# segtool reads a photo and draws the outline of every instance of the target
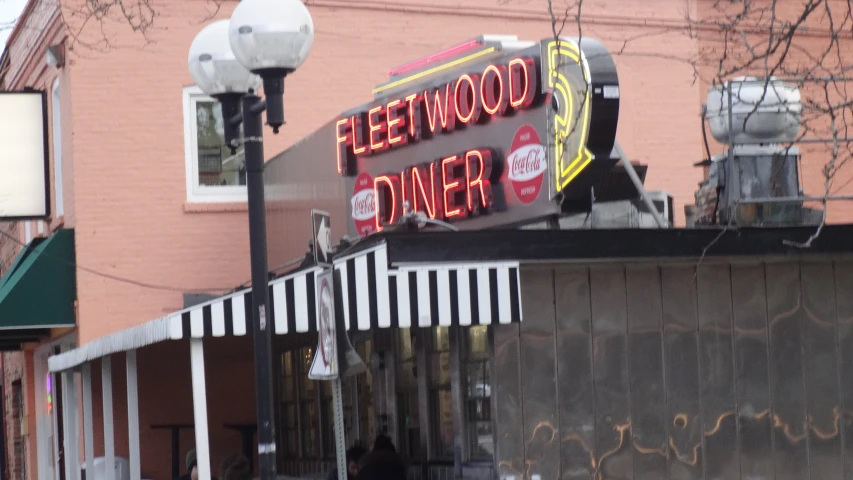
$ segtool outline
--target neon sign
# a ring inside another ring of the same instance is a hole
[[[402,147],[487,123],[494,117],[510,116],[517,111],[531,107],[540,95],[539,72],[533,57],[517,57],[504,64],[488,64],[481,71],[460,74],[457,78],[391,99],[367,109],[339,119],[336,123],[336,151],[338,172],[344,175],[356,174],[356,165],[358,157],[376,155],[391,149]]]
[[[567,199],[585,199],[593,182],[616,163],[612,157],[618,114],[618,80],[613,60],[602,43],[586,38],[581,43],[570,39],[548,39],[522,48],[501,46],[489,40],[472,41],[395,69],[387,83],[374,88],[375,100],[340,116],[327,127],[334,132],[334,143],[329,139],[325,149],[334,147],[335,167],[350,191],[349,226],[351,234],[365,235],[383,230],[387,225],[397,223],[405,212],[416,211],[431,219],[458,223],[460,229],[475,229],[528,223],[534,220],[566,213]]]

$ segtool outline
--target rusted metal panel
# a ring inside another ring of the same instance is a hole
[[[669,445],[669,478],[689,480],[702,478],[702,433],[701,402],[698,377],[699,373],[697,331],[698,327],[696,293],[694,279],[696,269],[688,267],[667,267],[661,269],[664,335],[664,362],[666,374],[666,401],[669,414],[667,418],[670,438]]]
[[[559,415],[561,480],[577,480],[594,479],[596,465],[595,444],[595,418],[592,358],[589,271],[585,268],[556,269],[555,277],[556,323],[558,410]]]
[[[498,471],[498,479],[524,479],[524,440],[521,416],[522,406],[521,385],[519,363],[519,324],[510,325],[492,325],[494,341],[493,380],[492,394],[494,426],[496,443],[495,448],[496,463]],[[526,372],[526,375],[536,376],[536,372]]]
[[[699,266],[696,279],[699,337],[699,375],[702,403],[701,413],[704,439],[703,454],[704,478],[710,480],[740,478],[740,461],[737,426],[735,379],[735,368],[733,354],[733,312],[730,269],[728,265]]]
[[[840,408],[842,431],[841,429],[842,453],[845,479],[853,479],[853,263],[845,262],[837,262],[835,266],[835,290],[837,306],[838,343],[839,347],[839,366],[840,374],[839,383],[841,391]]]
[[[802,291],[804,359],[804,367],[809,429],[809,465],[812,479],[832,478],[839,479],[844,477],[840,430],[840,404],[836,309],[833,267],[832,263],[802,263],[800,282]]]
[[[769,356],[771,397],[774,425],[773,437],[774,459],[777,480],[809,478],[808,436],[806,411],[807,395],[803,367],[803,349],[802,306],[799,279],[799,265],[795,263],[766,264],[767,292],[767,307],[769,327]]]
[[[662,333],[662,305],[660,271],[656,265],[646,266],[629,266],[626,270],[628,320],[628,341],[633,443],[633,478],[637,480],[660,480],[669,479],[668,468],[667,404],[665,395]]]
[[[770,399],[767,315],[767,301],[764,265],[753,265],[745,266],[733,265],[731,269],[733,314],[735,331],[734,348],[736,398],[738,403],[738,433],[741,462],[741,478],[776,478],[773,458],[773,412]]]
[[[633,473],[630,390],[627,363],[627,313],[624,269],[620,266],[594,267],[590,271],[593,348],[593,365],[595,382],[597,475],[601,478],[631,478]]]
[[[522,270],[521,275],[522,293],[529,302],[526,306],[528,315],[520,327],[521,384],[523,395],[522,416],[524,435],[526,476],[540,475],[543,479],[557,479],[560,471],[560,438],[557,402],[555,348],[555,312],[553,270],[542,271],[538,270]]]

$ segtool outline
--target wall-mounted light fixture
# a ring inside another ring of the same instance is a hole
[[[54,68],[63,68],[65,59],[64,50],[64,44],[59,44],[57,45],[53,45],[48,47],[46,51],[46,63],[50,66]]]

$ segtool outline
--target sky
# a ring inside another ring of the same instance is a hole
[[[19,16],[27,2],[27,0],[0,0],[0,25],[4,25],[14,20]],[[0,30],[0,54],[5,48],[6,43],[8,36],[12,33],[12,28]]]

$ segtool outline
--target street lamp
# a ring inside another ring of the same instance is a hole
[[[201,89],[221,103],[224,122],[225,143],[233,152],[242,141],[244,147],[247,184],[252,285],[252,310],[258,434],[259,473],[262,480],[274,480],[276,475],[276,455],[272,384],[272,331],[267,321],[268,291],[268,275],[263,174],[264,164],[262,112],[266,111],[267,124],[277,133],[280,126],[284,124],[283,101],[284,79],[305,61],[313,43],[314,29],[310,13],[300,0],[242,0],[235,9],[230,20],[217,21],[204,28],[194,40],[190,48],[188,62],[191,75]],[[256,90],[263,80],[266,102],[256,95]],[[241,122],[243,126],[242,139],[239,130]]]

